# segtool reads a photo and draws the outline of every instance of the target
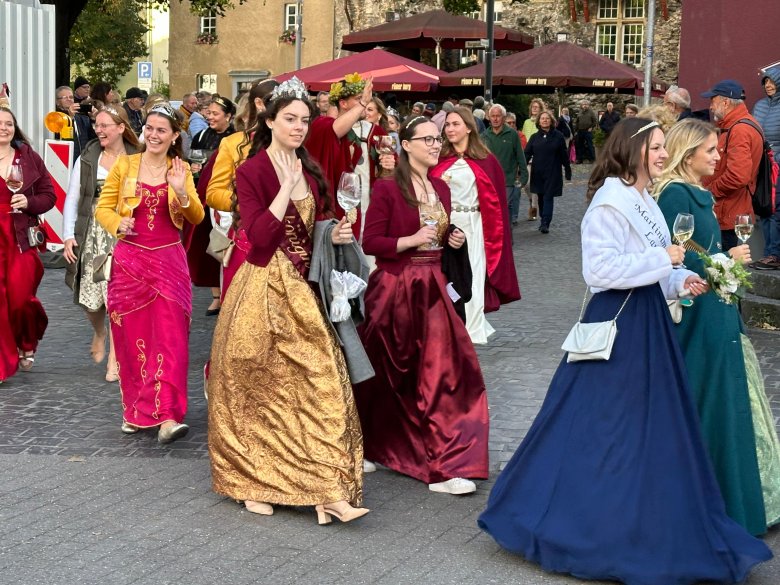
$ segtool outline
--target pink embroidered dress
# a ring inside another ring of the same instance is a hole
[[[168,183],[152,186],[140,183],[141,203],[134,211],[136,235],[121,238],[115,247],[107,303],[118,360],[124,421],[139,427],[153,427],[169,420],[179,423],[183,421],[187,408],[188,342],[192,299],[189,273],[179,231],[171,220],[168,205]]]

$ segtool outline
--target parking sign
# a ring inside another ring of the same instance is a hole
[[[142,80],[152,80],[152,62],[137,62],[137,75],[139,82]]]

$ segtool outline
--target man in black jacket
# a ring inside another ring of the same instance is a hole
[[[123,106],[128,116],[132,130],[134,131],[136,135],[140,135],[142,131],[143,125],[142,108],[145,100],[144,93],[139,87],[131,87],[126,93]]]
[[[621,118],[620,114],[614,110],[614,106],[612,102],[608,102],[607,105],[607,110],[602,116],[599,125],[604,134],[608,137]]]

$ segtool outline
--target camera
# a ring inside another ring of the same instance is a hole
[[[91,103],[81,103],[79,106],[79,113],[83,114],[88,115],[92,112],[93,107]]]
[[[36,247],[40,246],[44,244],[46,240],[44,232],[38,227],[29,227],[27,231],[28,241],[30,247]]]

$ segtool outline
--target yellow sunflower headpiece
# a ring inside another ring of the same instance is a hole
[[[340,99],[346,99],[355,95],[360,95],[365,87],[365,81],[358,72],[344,76],[344,80],[332,84],[330,88],[329,97],[330,103],[336,105]]]

